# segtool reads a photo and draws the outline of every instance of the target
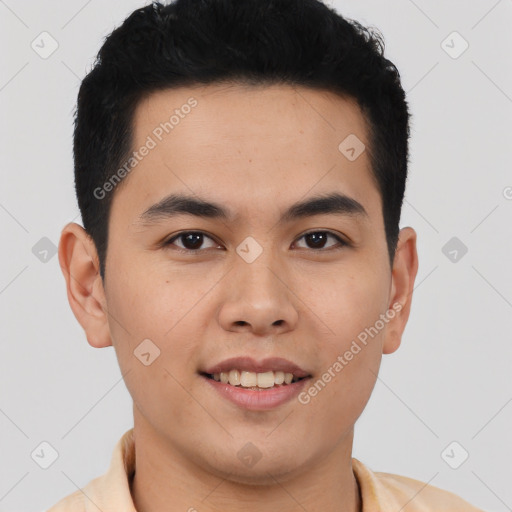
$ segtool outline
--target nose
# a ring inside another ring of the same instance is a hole
[[[219,323],[226,331],[241,332],[250,332],[254,334],[263,336],[280,334],[295,329],[298,322],[298,311],[294,304],[297,299],[291,288],[291,283],[287,283],[286,272],[272,261],[272,257],[264,252],[255,262],[248,263],[240,258],[234,263],[236,267],[228,275],[229,281],[226,286],[219,313]]]

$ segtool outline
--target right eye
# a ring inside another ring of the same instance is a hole
[[[163,244],[165,248],[175,245],[174,241],[179,240],[183,246],[178,246],[178,250],[185,252],[199,252],[201,246],[204,242],[205,238],[213,242],[214,242],[214,246],[217,245],[211,237],[200,231],[184,231],[175,235]]]

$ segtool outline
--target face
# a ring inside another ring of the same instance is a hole
[[[163,441],[177,454],[210,472],[240,481],[265,481],[268,473],[287,477],[303,471],[350,443],[354,424],[362,412],[373,390],[382,355],[396,349],[406,322],[416,268],[413,230],[402,231],[394,270],[389,266],[380,195],[371,174],[369,158],[361,143],[368,147],[367,126],[355,102],[324,92],[286,86],[255,87],[215,86],[160,91],[139,104],[135,113],[133,150],[140,153],[136,164],[114,192],[110,220],[105,282],[94,280],[102,297],[108,334],[95,334],[90,326],[88,336],[91,344],[113,344],[128,388],[134,400],[135,421]],[[294,382],[275,385],[291,372]],[[238,369],[243,386],[235,386]]]

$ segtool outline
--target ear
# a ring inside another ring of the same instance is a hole
[[[416,232],[411,227],[407,227],[400,230],[392,271],[392,277],[390,297],[388,307],[390,311],[394,311],[396,315],[389,321],[386,331],[383,347],[383,354],[388,354],[392,353],[398,349],[400,345],[402,335],[409,317],[415,280],[418,268],[418,258],[416,244]]]
[[[75,223],[68,223],[62,230],[59,245],[58,254],[60,266],[66,281],[68,301],[76,318],[84,330],[89,344],[96,348],[100,348],[112,345],[109,329],[105,295],[102,280],[99,271],[99,261],[95,245],[92,239],[82,227]]]

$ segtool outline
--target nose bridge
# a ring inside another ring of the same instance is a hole
[[[237,247],[237,257],[235,260],[235,272],[240,288],[241,294],[246,301],[253,300],[262,302],[267,301],[274,302],[283,298],[282,281],[276,277],[282,270],[274,250],[268,245],[264,246],[250,236]]]
[[[224,302],[221,307],[220,320],[224,328],[230,330],[242,328],[248,328],[261,333],[277,327],[282,330],[293,328],[297,322],[298,316],[293,299],[293,295],[285,284],[287,280],[284,269],[280,263],[273,249],[265,247],[254,239],[246,239],[237,248],[237,254],[233,261],[234,269],[230,274],[233,281],[229,287],[229,293],[224,298]]]

